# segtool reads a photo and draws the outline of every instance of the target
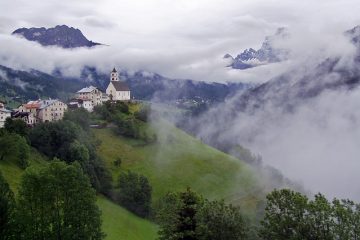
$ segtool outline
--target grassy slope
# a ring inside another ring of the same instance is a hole
[[[98,205],[102,212],[103,226],[103,231],[107,234],[106,240],[116,240],[120,239],[129,240],[146,240],[144,239],[154,240],[157,235],[157,226],[149,221],[140,218],[131,213],[101,196],[98,196]],[[0,161],[0,171],[8,182],[12,190],[16,193],[18,189],[24,170],[18,167],[14,161]],[[32,150],[29,162],[33,166],[41,166],[42,164],[46,164],[46,159],[35,150]]]
[[[155,240],[157,236],[158,229],[156,225],[148,221],[138,217],[130,213],[126,210],[115,204],[103,197],[98,197],[98,205],[102,211],[103,225],[103,230],[107,235],[106,240],[116,240],[120,239],[133,240]]]
[[[153,126],[158,132],[158,144],[145,145],[140,141],[125,138],[114,135],[112,129],[93,129],[94,133],[102,142],[98,150],[99,155],[104,159],[116,180],[121,171],[130,169],[142,173],[148,177],[154,189],[154,203],[168,191],[184,190],[188,185],[208,198],[224,198],[228,201],[239,203],[243,206],[243,210],[247,210],[252,214],[257,204],[259,188],[253,173],[244,163],[204,144],[168,123],[162,121]],[[103,229],[107,235],[106,240],[124,239],[129,240],[151,240],[156,238],[157,226],[149,221],[139,218],[103,197],[98,196],[98,205],[102,211]],[[23,172],[14,162],[5,162],[0,162],[0,170],[9,183],[12,189],[16,192]],[[45,164],[46,159],[35,150],[31,152],[30,165],[38,165]],[[119,157],[123,160],[120,168],[114,166],[113,161]]]
[[[206,197],[212,199],[225,198],[226,201],[239,203],[250,212],[254,210],[257,204],[258,195],[257,190],[259,189],[253,173],[243,162],[206,145],[166,122],[161,121],[154,125],[158,133],[158,143],[149,145],[145,145],[139,141],[117,136],[113,133],[112,129],[95,129],[93,130],[97,138],[101,140],[101,144],[98,150],[99,155],[104,159],[108,167],[112,172],[115,180],[122,170],[132,170],[143,174],[148,177],[153,187],[153,197],[155,202],[168,191],[175,191],[182,190],[189,186]],[[119,157],[122,161],[121,167],[115,167],[113,161]]]
[[[23,174],[24,170],[18,167],[18,166],[14,160],[6,160],[0,162],[0,170],[2,174],[9,184],[13,192],[17,193],[18,187],[20,183],[22,174]],[[31,149],[31,151],[29,159],[29,164],[32,166],[39,166],[46,163],[46,160],[44,156],[38,153],[35,149]]]

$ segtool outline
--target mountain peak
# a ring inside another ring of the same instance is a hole
[[[44,46],[58,46],[64,48],[90,47],[101,45],[101,44],[88,40],[82,33],[79,29],[67,26],[68,25],[59,25],[48,29],[44,27],[36,28],[35,27],[29,28],[20,28],[16,30],[11,34],[16,35],[23,37],[28,40],[37,42]]]
[[[289,33],[287,28],[282,27],[277,29],[274,35],[266,37],[260,49],[256,50],[252,48],[246,49],[235,57],[231,67],[235,69],[240,69],[242,70],[258,66],[263,64],[270,63],[278,62],[287,59],[289,52],[285,49],[280,49],[275,47],[274,44],[275,41],[285,39],[289,37]]]

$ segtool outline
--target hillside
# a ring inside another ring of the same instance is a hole
[[[264,194],[259,182],[252,169],[242,161],[208,146],[177,128],[165,120],[159,118],[152,123],[136,120],[136,124],[140,128],[141,132],[156,133],[156,141],[144,142],[144,140],[124,137],[114,133],[115,124],[109,124],[107,128],[91,130],[100,144],[97,150],[98,156],[104,160],[107,168],[111,171],[115,186],[120,173],[129,170],[145,175],[149,180],[153,190],[153,206],[156,211],[160,198],[170,191],[181,191],[188,187],[190,187],[208,199],[224,199],[228,202],[241,206],[245,214],[253,221],[262,201]],[[135,240],[156,239],[158,229],[157,225],[147,220],[138,217],[99,194],[97,201],[98,205],[102,211],[103,229],[107,236],[106,240],[124,239]],[[0,169],[16,194],[23,171],[12,161],[1,161]],[[46,163],[46,158],[34,149],[32,149],[29,163],[33,166],[40,166]],[[142,104],[129,104],[128,118],[132,116],[140,109]],[[114,161],[121,159],[121,166],[115,166]],[[97,118],[96,113],[92,117]]]
[[[114,179],[123,171],[130,170],[142,173],[148,177],[153,188],[153,201],[155,205],[158,199],[169,191],[174,191],[183,190],[188,186],[210,199],[218,199],[223,198],[227,201],[239,204],[252,215],[258,203],[261,193],[257,180],[249,167],[241,161],[208,146],[166,122],[160,121],[153,125],[158,135],[158,139],[157,143],[146,145],[139,140],[135,140],[122,137],[115,135],[111,129],[94,129],[93,131],[97,137],[102,142],[97,152],[105,161],[109,169],[111,169]],[[120,157],[121,160],[121,167],[116,167],[113,162]]]
[[[34,70],[26,71],[16,70],[0,65],[0,101],[4,101],[9,104],[9,107],[18,107],[19,104],[27,101],[46,97],[55,98],[59,98],[65,100],[78,90],[85,86],[85,83],[83,83],[74,79],[68,80],[61,78],[55,77],[46,73]]]
[[[102,212],[103,226],[103,230],[107,235],[105,240],[116,240],[120,239],[133,240],[155,240],[157,236],[158,229],[156,225],[148,221],[134,215],[118,205],[99,195],[98,200],[98,205]]]
[[[102,212],[103,226],[103,230],[106,234],[106,240],[115,240],[119,239],[136,240],[140,240],[155,239],[157,235],[157,226],[149,221],[140,218],[129,212],[118,205],[115,204],[102,196],[98,196],[98,205]],[[16,193],[24,170],[20,169],[13,161],[0,161],[0,170],[3,175],[10,185],[11,189]],[[29,161],[30,165],[35,166],[40,166],[47,163],[43,155],[39,154],[36,150],[32,149]]]

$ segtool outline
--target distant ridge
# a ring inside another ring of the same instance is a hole
[[[20,28],[15,31],[11,34],[21,36],[30,41],[34,41],[39,43],[44,46],[58,46],[64,48],[92,47],[102,44],[91,41],[86,38],[79,29],[78,29],[64,25],[58,25],[53,28],[43,28],[45,27],[37,28]]]

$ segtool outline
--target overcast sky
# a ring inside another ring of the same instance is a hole
[[[83,65],[94,66],[105,72],[110,70],[115,66],[130,70],[141,70],[159,73],[168,77],[220,82],[229,81],[264,82],[288,69],[302,67],[306,73],[306,65],[315,66],[323,60],[335,56],[350,56],[355,49],[343,36],[342,32],[360,24],[360,7],[359,0],[159,0],[28,0],[0,0],[0,64],[19,69],[33,68],[50,73],[56,67],[60,67],[67,75],[78,75]],[[360,191],[357,184],[360,180],[358,159],[360,152],[358,145],[360,114],[358,110],[360,95],[360,89],[349,94],[340,92],[321,96],[291,115],[282,115],[271,108],[259,116],[242,116],[233,120],[229,126],[232,134],[237,138],[258,127],[261,134],[253,142],[243,143],[254,151],[263,155],[264,162],[275,166],[294,179],[301,181],[314,192],[321,191],[333,196],[350,197],[360,200]],[[235,55],[250,47],[259,48],[265,36],[274,34],[278,27],[287,27],[291,35],[284,46],[292,51],[291,60],[282,63],[272,64],[243,71],[229,69],[225,67],[227,63],[222,57],[226,52]],[[63,24],[80,29],[88,39],[109,45],[92,49],[67,50],[54,47],[46,47],[9,35],[16,29],[22,27],[52,27]],[[269,120],[269,116],[274,116],[275,121]],[[327,123],[326,128],[319,123]]]
[[[236,71],[223,67],[227,64],[221,57],[226,53],[236,54],[249,47],[259,48],[265,36],[273,34],[278,27],[287,26],[298,40],[292,47],[300,50],[313,48],[330,41],[332,36],[338,36],[342,32],[360,23],[359,4],[354,0],[305,0],[301,1],[287,0],[179,0],[61,0],[30,0],[0,0],[0,63],[14,68],[35,68],[48,72],[60,65],[66,69],[68,74],[77,74],[81,66],[85,64],[96,66],[105,71],[114,65],[131,70],[140,69],[159,73],[169,77],[211,81],[265,81],[270,77],[279,73],[285,68],[276,64],[245,71]],[[111,45],[93,50],[83,50],[73,51],[50,48],[45,49],[35,44],[7,36],[14,30],[21,27],[52,27],[60,24],[64,24],[78,28],[91,40]]]

